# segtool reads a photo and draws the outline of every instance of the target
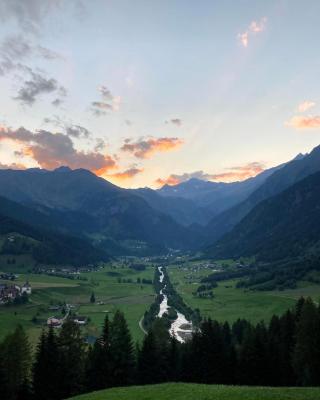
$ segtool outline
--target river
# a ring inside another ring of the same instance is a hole
[[[192,334],[192,323],[186,319],[185,315],[177,311],[177,318],[172,324],[170,330],[170,334],[176,337],[177,340],[182,343]],[[160,295],[162,295],[163,299],[160,305],[160,310],[157,317],[161,318],[164,313],[168,312],[169,307],[168,304],[168,299],[167,295],[162,292],[166,288],[166,284],[160,291]],[[159,280],[162,284],[164,277],[163,267],[158,267],[158,272],[159,270],[160,276]]]

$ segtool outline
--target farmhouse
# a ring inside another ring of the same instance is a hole
[[[74,318],[73,316],[73,320],[76,324],[80,325],[84,325],[87,324],[87,317],[83,316],[75,316]]]
[[[56,327],[56,328],[61,327],[61,326],[63,322],[63,320],[58,317],[52,316],[47,319],[47,326]]]
[[[26,293],[27,295],[31,295],[32,291],[31,285],[30,285],[28,281],[21,287],[21,294]]]

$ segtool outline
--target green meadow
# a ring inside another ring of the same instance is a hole
[[[320,400],[320,388],[283,388],[234,386],[212,385],[192,384],[170,383],[166,384],[120,388],[115,388],[82,395],[73,398],[73,400],[172,400],[170,399],[179,400],[272,400]]]
[[[177,291],[183,298],[187,305],[193,308],[198,308],[203,316],[223,321],[233,322],[239,318],[245,318],[254,323],[264,320],[267,322],[273,314],[280,314],[293,307],[297,299],[302,296],[310,296],[317,302],[320,298],[320,285],[302,281],[298,285],[297,289],[290,289],[282,291],[256,291],[236,288],[237,280],[230,280],[219,282],[217,288],[212,289],[214,296],[213,298],[199,298],[193,295],[199,285],[202,278],[213,272],[208,269],[195,270],[196,263],[190,263],[179,267],[175,266],[170,266],[168,270],[171,282],[173,283]]]
[[[134,340],[141,340],[143,333],[139,326],[139,321],[154,299],[154,292],[153,285],[137,283],[137,279],[153,279],[154,267],[147,266],[146,270],[138,272],[120,264],[108,265],[101,270],[80,274],[81,280],[64,278],[42,274],[20,274],[16,283],[21,284],[28,280],[32,287],[32,293],[28,304],[16,306],[0,306],[0,340],[8,333],[13,331],[17,324],[23,325],[34,344],[49,316],[62,316],[61,312],[49,310],[50,305],[65,303],[73,304],[72,312],[88,317],[90,322],[83,328],[84,335],[93,336],[99,335],[105,317],[108,313],[111,319],[116,309],[123,310]],[[90,297],[93,291],[97,302],[90,304]],[[127,283],[119,283],[120,279]]]

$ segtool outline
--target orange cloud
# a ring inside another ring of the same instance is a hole
[[[25,170],[26,168],[26,166],[20,163],[18,163],[4,164],[0,162],[0,170],[10,169],[19,170]]]
[[[264,171],[265,167],[262,163],[257,162],[253,162],[240,166],[236,166],[228,168],[226,172],[224,172],[217,174],[210,174],[203,171],[197,171],[190,173],[185,173],[180,175],[176,174],[172,174],[166,178],[158,178],[155,182],[158,186],[162,186],[166,184],[173,186],[186,181],[193,178],[209,181],[216,182],[230,182],[241,181],[255,176]]]
[[[54,133],[43,130],[36,132],[32,132],[22,127],[16,130],[4,127],[0,127],[0,140],[10,140],[22,146],[21,154],[32,158],[43,168],[50,169],[54,169],[61,166],[68,166],[73,169],[84,168],[97,173],[105,173],[116,168],[116,162],[110,155],[106,155],[94,150],[86,152],[80,151],[75,148],[73,143],[69,136],[61,133]]]
[[[108,177],[116,179],[121,181],[131,179],[144,171],[142,168],[133,167],[124,171],[112,174],[107,175]]]
[[[141,139],[133,143],[130,139],[126,139],[125,144],[121,148],[122,151],[128,152],[132,154],[137,158],[143,159],[150,158],[154,154],[158,152],[165,152],[170,151],[179,147],[185,142],[181,139],[177,138],[172,138],[165,137],[161,138],[155,138]]]
[[[255,176],[259,174],[264,171],[265,167],[262,163],[257,162],[253,162],[240,166],[230,167],[227,172],[212,175],[212,181],[219,182],[228,182],[241,181]]]
[[[265,16],[258,21],[252,21],[246,31],[238,34],[238,38],[240,42],[244,47],[248,47],[249,41],[249,37],[250,37],[265,30],[267,19]]]
[[[316,103],[312,101],[305,101],[300,104],[299,104],[298,108],[298,112],[304,112],[308,110],[316,105]]]
[[[285,126],[286,125],[292,127],[296,129],[319,129],[320,127],[320,116],[293,116],[290,121],[286,122]]]

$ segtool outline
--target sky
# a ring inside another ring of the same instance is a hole
[[[21,169],[35,167],[54,169],[60,166],[88,169],[119,186],[131,188],[148,186],[155,188],[165,184],[177,184],[193,177],[214,181],[237,181],[253,176],[266,169],[292,159],[299,153],[307,153],[320,142],[320,54],[318,50],[320,35],[320,2],[316,0],[252,0],[248,1],[178,0],[0,0],[0,168]]]

